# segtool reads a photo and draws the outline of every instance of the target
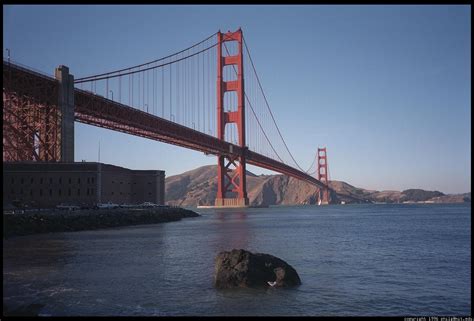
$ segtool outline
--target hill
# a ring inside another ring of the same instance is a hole
[[[305,182],[283,175],[263,175],[259,176],[247,171],[247,189],[250,205],[255,206],[282,205],[317,204],[319,192],[318,188]],[[410,189],[403,191],[378,191],[359,188],[342,181],[330,181],[329,185],[335,192],[331,194],[331,203],[404,203],[420,202],[431,203],[458,203],[471,201],[471,193],[451,195],[446,195],[438,191],[426,191],[419,189]],[[166,204],[180,206],[213,205],[217,192],[217,166],[209,165],[194,169],[178,175],[167,177],[165,181]]]

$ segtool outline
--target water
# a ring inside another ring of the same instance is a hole
[[[11,307],[34,303],[45,304],[40,315],[231,315],[361,316],[382,315],[396,316],[419,315],[471,315],[471,205],[404,205],[357,205],[294,207],[218,211],[197,209],[203,216],[170,223],[91,231],[37,235],[6,239],[3,243],[3,303]],[[295,289],[246,289],[221,291],[212,288],[214,259],[218,252],[238,248],[275,255],[290,263],[298,272],[303,284]]]

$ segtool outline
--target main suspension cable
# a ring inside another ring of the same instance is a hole
[[[213,45],[206,48],[202,50],[187,56],[176,60],[151,67],[146,68],[119,74],[112,76],[103,76],[103,77],[79,80],[79,79],[74,83],[80,83],[100,80],[114,78],[137,73],[154,69],[162,67],[169,65],[171,65],[180,61],[190,58],[208,50],[212,49],[213,47],[217,46],[217,43]],[[129,68],[128,70],[132,69],[133,68]]]
[[[128,70],[137,68],[154,63],[161,61],[174,56],[181,53],[189,50],[203,43],[211,38],[217,34],[217,32],[216,32],[205,39],[187,48],[180,51],[161,58],[157,59],[153,61],[130,67],[119,70],[114,71],[95,75],[76,79],[75,82],[78,82],[87,79],[101,77],[117,73]],[[96,80],[98,79],[93,79]]]
[[[259,120],[252,106],[252,105],[245,92],[244,93],[245,97],[256,119],[258,124],[262,131],[265,137],[270,145],[272,149],[275,153],[276,155],[282,163],[285,163],[281,158],[274,148],[268,137]],[[224,41],[224,46],[228,55],[230,55],[230,54],[226,45]],[[236,73],[237,76],[237,71],[234,64],[233,66],[232,64],[235,73]]]
[[[299,169],[304,172],[304,171],[300,166],[293,156],[288,147],[284,139],[276,122],[272,112],[269,106],[266,96],[264,92],[260,81],[257,73],[252,59],[247,45],[246,44],[244,37],[242,36],[243,41],[248,55],[253,69],[258,83],[261,91],[263,95],[267,108],[269,111],[272,119],[276,127],[280,137],[282,140],[290,156],[293,160]]]

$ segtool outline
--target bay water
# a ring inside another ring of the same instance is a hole
[[[220,210],[214,209],[193,209],[203,216],[168,223],[76,232],[41,234],[3,239],[3,305],[11,308],[36,303],[44,305],[39,314],[46,316],[218,316],[350,316],[471,315],[471,205],[467,204],[386,204],[276,207]],[[217,290],[213,287],[214,259],[218,253],[235,248],[274,255],[284,260],[295,268],[303,284],[295,288]]]

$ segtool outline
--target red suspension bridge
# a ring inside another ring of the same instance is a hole
[[[305,181],[319,188],[321,200],[326,203],[330,200],[326,149],[319,149],[313,163],[308,170],[303,170],[292,155],[274,118],[241,29],[235,32],[217,33],[192,46],[171,55],[143,64],[110,72],[74,79],[66,66],[57,67],[54,78],[15,63],[3,61],[3,161],[74,161],[74,121],[135,135],[199,151],[218,156],[218,188],[215,206],[248,206],[246,183],[246,163],[278,172]]]

